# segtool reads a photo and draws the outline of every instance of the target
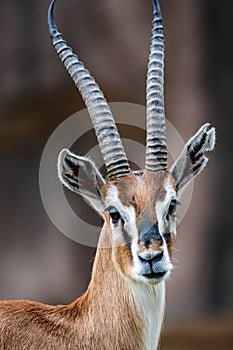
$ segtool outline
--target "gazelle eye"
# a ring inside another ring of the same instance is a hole
[[[169,216],[173,215],[176,209],[176,207],[178,203],[176,199],[172,199],[174,200],[171,200],[169,207],[167,216],[166,217],[167,220],[169,220]]]
[[[168,212],[170,216],[171,215],[173,214],[175,210],[177,205],[177,201],[174,199],[173,199],[170,204]]]
[[[114,207],[109,207],[108,210],[113,224],[117,224],[121,218],[121,216],[118,210]]]

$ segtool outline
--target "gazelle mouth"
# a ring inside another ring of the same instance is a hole
[[[148,279],[160,279],[164,277],[167,272],[168,271],[164,271],[162,272],[158,272],[154,273],[156,272],[152,272],[149,274],[143,274],[144,277]]]

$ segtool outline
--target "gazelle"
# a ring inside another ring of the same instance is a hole
[[[171,169],[167,171],[167,154],[163,87],[164,65],[164,42],[162,20],[158,0],[153,0],[154,16],[151,47],[149,58],[146,95],[147,109],[147,138],[145,171],[135,171],[131,170],[109,107],[99,87],[84,66],[64,41],[55,24],[53,14],[55,0],[49,6],[48,17],[49,30],[56,50],[84,99],[92,121],[107,170],[107,176],[105,180],[89,158],[78,156],[65,149],[61,151],[58,160],[58,175],[64,186],[82,196],[104,219],[104,225],[101,232],[90,284],[85,294],[68,306],[51,306],[29,301],[4,301],[0,303],[0,349],[9,350],[71,349],[90,350],[153,350],[157,349],[164,314],[165,296],[165,282],[172,269],[171,257],[176,236],[176,228],[175,211],[183,189],[191,179],[203,170],[207,163],[205,152],[213,150],[215,142],[215,130],[206,123],[187,143],[182,153]]]

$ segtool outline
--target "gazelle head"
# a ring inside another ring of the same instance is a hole
[[[66,187],[82,196],[104,219],[104,233],[101,239],[101,247],[110,245],[115,266],[128,278],[145,283],[155,284],[168,277],[172,267],[171,256],[176,235],[176,225],[175,212],[182,191],[192,178],[202,171],[208,160],[204,154],[214,148],[215,140],[215,129],[206,124],[188,141],[181,155],[168,172],[167,165],[167,153],[163,87],[164,83],[164,43],[162,19],[158,1],[153,0],[154,16],[151,46],[148,65],[146,97],[147,105],[147,141],[145,170],[139,171],[131,171],[113,116],[109,107],[99,87],[86,69],[83,64],[67,45],[58,31],[53,16],[54,0],[50,6],[48,17],[49,28],[55,49],[80,92],[88,109],[92,121],[107,170],[107,175],[105,180],[89,158],[78,156],[65,149],[61,151],[58,161],[58,174],[61,181]]]

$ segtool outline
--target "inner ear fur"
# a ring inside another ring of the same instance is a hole
[[[98,212],[101,214],[104,212],[103,203],[101,196],[101,191],[103,186],[105,185],[105,181],[93,161],[86,157],[78,156],[71,152],[67,149],[63,149],[60,153],[58,159],[58,176],[63,185],[72,191],[79,194]]]
[[[171,173],[176,183],[177,190],[181,191],[188,182],[203,170],[207,164],[208,160],[204,152],[212,151],[214,149],[216,140],[216,135],[215,128],[211,127],[209,122],[201,127],[198,131],[186,144],[183,151],[180,156],[171,169]]]

